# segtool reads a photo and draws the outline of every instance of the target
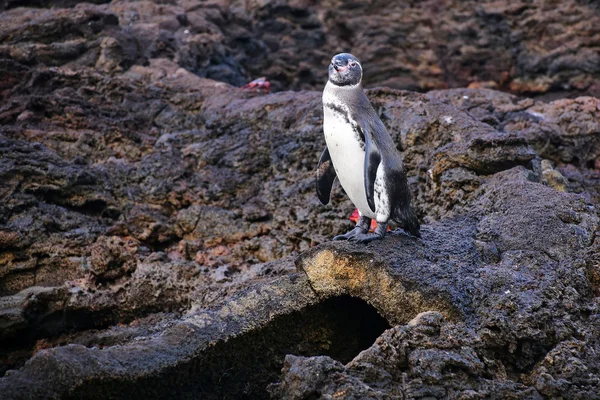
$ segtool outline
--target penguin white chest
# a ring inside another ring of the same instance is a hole
[[[342,113],[332,110],[328,107],[324,107],[324,133],[327,146],[338,178],[340,183],[351,200],[362,214],[370,218],[375,218],[375,214],[370,208],[368,204],[365,190],[364,177],[364,167],[365,155],[364,144],[359,138],[356,129],[347,117]]]

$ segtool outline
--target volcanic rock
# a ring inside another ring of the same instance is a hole
[[[461,398],[599,398],[598,332],[600,265],[598,202],[600,198],[600,100],[594,97],[556,98],[563,95],[598,94],[598,7],[590,2],[526,3],[423,2],[397,5],[291,2],[97,2],[48,1],[0,2],[0,241],[0,392],[3,398],[266,398]],[[350,229],[353,206],[337,184],[328,207],[320,204],[314,192],[315,164],[324,146],[320,92],[329,58],[339,50],[353,50],[364,62],[368,86],[388,85],[366,92],[403,155],[424,238],[417,240],[399,231],[368,245],[329,242],[331,237]],[[267,76],[277,94],[235,88],[259,76]],[[536,100],[486,88],[543,96]],[[440,89],[421,94],[397,89]]]

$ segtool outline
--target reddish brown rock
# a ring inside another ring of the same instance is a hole
[[[134,255],[137,249],[137,242],[131,239],[127,241],[119,237],[111,236],[113,237],[100,236],[90,249],[89,263],[90,261],[90,271],[97,280],[113,280],[134,271],[136,266]]]
[[[184,397],[267,396],[267,384],[280,381],[271,393],[300,398],[317,393],[343,397],[380,396],[475,398],[497,393],[518,398],[560,397],[591,398],[598,392],[597,325],[599,283],[598,214],[599,101],[591,96],[543,102],[486,89],[490,87],[532,94],[597,93],[597,6],[583,2],[476,3],[430,1],[394,5],[334,3],[169,3],[117,1],[98,5],[66,2],[29,2],[45,8],[15,8],[16,2],[5,2],[0,17],[0,353],[0,391],[4,397]],[[287,88],[321,88],[331,54],[350,49],[363,59],[368,84],[420,90],[470,85],[472,89],[430,91],[427,95],[385,88],[367,92],[403,154],[416,207],[424,228],[423,241],[397,235],[367,246],[328,242],[331,237],[348,229],[353,206],[337,185],[330,206],[321,206],[314,193],[314,167],[323,147],[320,91],[280,91]],[[265,74],[279,93],[269,95],[233,88]]]
[[[5,82],[14,82],[26,66],[35,65],[79,67],[93,67],[108,74],[118,74],[134,65],[146,65],[150,59],[165,58],[200,76],[239,86],[265,75],[276,91],[287,89],[321,89],[326,79],[326,66],[334,53],[347,50],[360,57],[369,73],[365,78],[368,86],[383,86],[421,91],[454,87],[497,88],[519,94],[540,95],[547,93],[600,95],[600,63],[598,41],[600,34],[600,10],[595,3],[573,0],[551,3],[541,0],[508,2],[446,1],[430,0],[413,3],[308,2],[304,1],[280,2],[220,1],[198,4],[183,0],[168,3],[148,1],[131,2],[117,1],[99,5],[79,4],[70,0],[33,0],[23,3],[5,0],[0,6],[6,10],[0,17],[0,58],[17,62],[4,77]],[[42,7],[52,4],[54,8],[27,9],[15,8],[18,4]]]

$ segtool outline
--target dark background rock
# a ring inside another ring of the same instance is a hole
[[[320,89],[326,77],[326,66],[334,53],[346,51],[359,55],[369,73],[365,77],[367,86],[384,86],[421,91],[467,86],[495,88],[520,94],[543,95],[547,98],[586,94],[598,96],[600,92],[600,9],[595,2],[573,0],[549,3],[543,0],[510,2],[446,1],[431,0],[412,3],[329,1],[322,2],[300,1],[217,1],[213,2],[93,1],[99,5],[79,4],[74,1],[33,0],[29,1],[3,0],[0,5],[5,11],[0,17],[0,58],[10,59],[24,65],[68,66],[74,68],[93,66],[107,73],[118,73],[134,65],[146,65],[152,58],[166,58],[200,76],[239,86],[261,76],[267,76],[276,91],[288,89]]]
[[[600,10],[592,2],[422,2],[400,5],[317,2],[113,2],[101,4],[8,1],[0,3],[0,169],[0,392],[7,398],[32,397],[159,396],[267,396],[267,384],[275,397],[306,398],[316,394],[341,396],[473,398],[499,393],[517,398],[596,398],[598,391],[598,300],[600,284],[597,205],[600,198],[600,101],[595,97],[559,98],[598,93]],[[367,247],[327,243],[332,236],[348,229],[353,206],[337,185],[330,206],[321,206],[314,193],[314,167],[323,148],[320,94],[330,56],[343,49],[355,52],[363,61],[368,86],[390,85],[367,93],[403,154],[424,236],[420,243],[401,235]],[[295,274],[296,267],[329,250],[338,255],[321,264],[325,275]],[[235,88],[264,75],[277,93],[267,95]],[[167,376],[164,385],[153,384],[158,376]],[[396,89],[435,90],[422,94]],[[198,379],[200,370],[215,371]]]

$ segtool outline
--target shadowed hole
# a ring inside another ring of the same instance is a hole
[[[285,354],[305,356],[327,355],[344,363],[349,362],[361,351],[371,346],[374,342],[390,325],[372,306],[360,299],[347,296],[342,296],[328,299],[318,304],[293,313],[275,318],[265,327],[242,334],[225,342],[220,342],[210,347],[188,363],[181,364],[159,375],[127,382],[95,381],[78,388],[71,398],[99,399],[104,398],[151,399],[166,398],[189,399],[268,399],[267,386],[279,380]]]

